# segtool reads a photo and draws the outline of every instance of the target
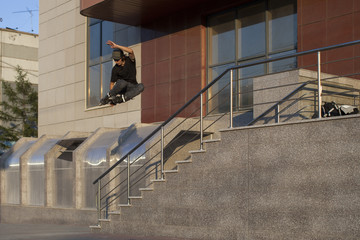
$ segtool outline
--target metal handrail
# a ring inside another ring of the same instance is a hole
[[[286,96],[277,102],[264,112],[247,124],[250,126],[254,124],[260,120],[262,118],[277,108],[279,105],[283,103],[289,99],[297,93],[302,90],[309,84],[316,84],[314,83],[318,80],[312,80],[304,83],[298,87]],[[351,92],[357,91],[360,92],[360,89],[350,87],[334,85],[335,84],[323,83],[321,84],[324,86],[331,87],[340,89],[347,90]]]
[[[355,40],[357,41],[353,41],[325,47],[314,49],[296,53],[289,54],[282,56],[262,60],[258,60],[248,63],[233,66],[228,68],[216,78],[212,81],[206,86],[202,89],[192,98],[166,120],[161,124],[152,132],[140,142],[133,148],[124,156],[120,159],[107,170],[93,182],[93,185],[97,183],[104,177],[122,162],[130,155],[134,152],[156,134],[166,125],[172,120],[199,97],[204,93],[218,81],[226,74],[230,71],[237,69],[268,63],[285,59],[290,58],[301,56],[313,53],[317,53],[321,51],[331,50],[337,48],[351,46],[356,44],[360,44],[360,40]]]

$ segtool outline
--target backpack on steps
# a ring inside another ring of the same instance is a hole
[[[338,105],[333,101],[331,102],[325,102],[323,106],[322,107],[322,117],[340,116],[343,115],[355,114],[359,113],[359,110],[356,108],[352,106],[348,105]]]

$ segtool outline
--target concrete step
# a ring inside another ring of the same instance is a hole
[[[109,215],[120,215],[121,214],[120,211],[113,211],[109,212]]]
[[[100,219],[97,221],[102,222],[110,222],[112,220],[108,219]]]
[[[164,170],[164,173],[178,173],[178,169],[173,169],[175,170]]]
[[[151,188],[139,188],[139,191],[152,191],[155,189]]]
[[[192,163],[192,160],[182,160],[178,161],[175,161],[176,164],[181,164]]]
[[[204,153],[207,151],[205,150],[193,150],[188,152],[191,154]]]
[[[164,182],[167,180],[163,179],[154,179],[149,181],[153,182]]]
[[[94,226],[90,226],[88,227],[92,230],[97,230],[101,229],[101,225],[92,225]]]
[[[129,204],[118,204],[118,207],[130,207],[133,205]]]
[[[220,139],[209,139],[207,140],[203,140],[203,143],[208,143],[219,142],[222,140]]]
[[[142,196],[129,196],[129,199],[142,199]]]

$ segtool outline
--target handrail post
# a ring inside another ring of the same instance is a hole
[[[275,110],[276,114],[275,112],[276,116],[276,123],[280,123],[280,113],[279,115],[280,111],[280,107],[278,103]]]
[[[317,70],[318,88],[318,118],[321,119],[321,115],[322,93],[321,76],[321,54],[319,50],[317,53],[317,63],[318,67]]]
[[[233,69],[231,69],[230,72],[230,124],[229,128],[233,128]]]
[[[200,96],[200,150],[203,150],[203,97],[201,93]]]
[[[98,184],[98,190],[97,199],[98,205],[97,203],[98,211],[98,219],[101,219],[101,179],[99,179]]]
[[[127,161],[127,189],[128,205],[130,205],[130,154],[128,154]]]
[[[165,179],[164,178],[164,126],[162,126],[161,129],[161,180]]]

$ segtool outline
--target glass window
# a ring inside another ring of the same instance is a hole
[[[234,20],[235,12],[228,12],[230,13],[223,14],[219,16],[216,16],[210,19],[210,38],[211,54],[210,61],[211,59],[211,64],[215,64],[223,62],[231,61],[235,61],[235,54],[234,50],[236,45],[235,42],[235,22]]]
[[[229,111],[229,91],[230,87],[229,84],[230,74],[229,72],[226,74],[209,89],[208,96],[211,101],[209,101],[208,111],[212,113],[226,112]],[[223,65],[211,68],[209,74],[209,75],[212,79],[216,78],[228,68],[232,66],[232,64],[227,64],[229,65]]]
[[[100,61],[100,55],[101,53],[100,48],[101,44],[99,36],[100,34],[101,28],[101,24],[99,23],[90,27],[90,36],[89,43],[90,47],[89,65],[91,65],[98,64]]]
[[[112,69],[113,63],[112,61],[109,61],[102,64],[102,66],[103,71],[102,72],[102,79],[104,79],[104,81],[102,83],[102,89],[103,89],[101,97],[104,97],[110,88],[110,82]]]
[[[110,83],[111,71],[113,64],[111,56],[112,56],[112,49],[106,45],[106,40],[114,40],[114,23],[95,19],[89,19],[88,24],[89,32],[88,41],[89,41],[88,48],[89,55],[88,64],[88,72],[87,95],[87,108],[98,106],[100,99],[109,91]]]
[[[291,3],[291,1],[287,2],[288,1],[276,0],[270,0],[269,3],[269,52],[273,53],[274,52],[284,51],[288,50],[295,49],[297,41],[296,42],[297,34],[297,20],[296,7],[295,2]]]
[[[108,22],[104,21],[103,23],[102,21],[102,29],[101,33],[102,37],[101,48],[102,49],[101,54],[104,61],[111,61],[112,51],[112,49],[105,43],[109,40],[115,39],[114,38],[114,25],[112,22]]]
[[[227,12],[209,16],[208,21],[208,82],[212,81],[230,66],[243,64],[258,59],[265,59],[296,52],[297,42],[297,27],[296,0],[283,1],[281,0],[264,0],[254,3],[246,4]],[[253,100],[253,77],[269,73],[284,71],[296,68],[296,58],[292,58],[271,63],[244,68],[237,71],[237,80],[234,86],[236,92],[234,102],[238,110],[252,108]],[[212,112],[224,112],[228,111],[228,106],[221,107],[220,98],[229,99],[229,90],[225,90],[218,94],[216,92],[225,86],[229,89],[228,84],[230,80],[230,76],[225,76],[215,84],[209,92],[209,107],[208,111],[211,112],[210,106],[218,108]]]
[[[246,8],[242,8],[238,10],[239,22],[237,30],[238,36],[238,58],[247,58],[257,56],[265,55],[266,47],[266,41],[265,34],[266,34],[265,27],[265,3],[263,2]]]
[[[281,60],[276,61],[269,63],[269,73],[273,73],[290,70],[296,68],[297,60],[296,62],[296,57],[292,58],[289,58]],[[291,51],[283,52],[275,54],[269,56],[270,58],[274,58],[291,54],[297,52],[294,50]]]
[[[239,69],[238,72],[239,79],[238,84],[239,94],[238,99],[240,107],[244,108],[248,108],[252,106],[253,102],[253,77],[258,76],[265,74],[266,69],[266,65],[264,64],[258,64],[260,65],[256,65]]]
[[[101,88],[100,87],[100,79],[101,81],[100,74],[100,65],[94,65],[89,68],[89,86],[88,91],[89,89],[88,98],[88,106],[94,106],[98,105],[100,97]]]

